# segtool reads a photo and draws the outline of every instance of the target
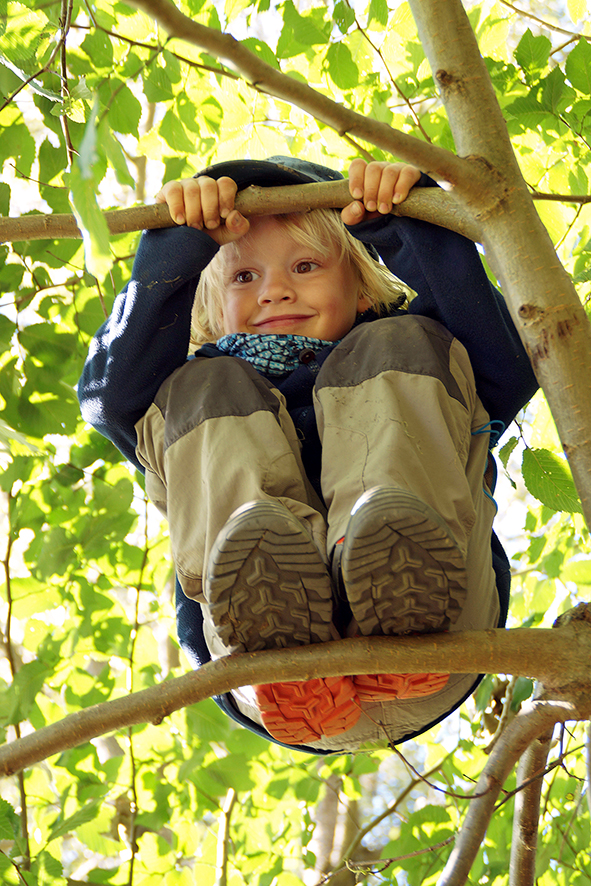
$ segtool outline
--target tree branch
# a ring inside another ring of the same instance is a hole
[[[319,674],[327,676],[373,673],[414,673],[426,671],[436,673],[513,673],[540,679],[558,695],[568,673],[569,681],[577,681],[589,693],[591,650],[591,631],[587,622],[571,622],[558,629],[533,629],[497,630],[389,638],[382,637],[356,638],[303,647],[227,656],[189,673],[151,688],[88,708],[0,748],[0,776],[7,776],[48,757],[111,731],[146,722],[158,724],[174,711],[212,696],[222,694],[240,686],[264,683],[307,680]],[[587,717],[584,710],[586,702],[584,693],[583,700],[571,707],[572,718]]]
[[[532,742],[552,728],[558,722],[565,722],[573,717],[577,708],[569,702],[555,701],[536,701],[529,703],[513,720],[496,746],[480,777],[475,789],[475,793],[486,792],[471,803],[459,835],[437,886],[464,886],[471,868],[485,835],[495,803],[502,786],[516,762]]]
[[[543,777],[554,729],[553,724],[546,732],[535,738],[520,759],[517,774],[517,785],[531,779],[530,783],[516,794],[510,862],[510,886],[535,886],[536,855],[541,794],[543,783]],[[535,778],[536,773],[539,777]]]
[[[132,0],[133,4],[155,19],[169,35],[195,45],[228,64],[242,76],[246,83],[260,92],[295,105],[341,134],[363,139],[418,167],[438,180],[446,180],[454,185],[465,182],[480,190],[482,199],[496,189],[496,184],[481,165],[407,134],[393,129],[387,124],[374,120],[341,105],[308,85],[285,74],[260,59],[232,36],[200,24],[181,13],[170,0]]]
[[[347,179],[338,181],[266,188],[252,186],[238,193],[234,205],[245,215],[252,216],[311,210],[319,208],[342,208],[352,201]],[[448,228],[477,241],[479,237],[479,228],[469,214],[446,192],[435,188],[415,188],[404,202],[391,211],[396,215],[417,218]],[[82,237],[74,216],[69,214],[35,215],[0,219],[0,242],[26,240],[73,238],[78,239]],[[176,226],[165,203],[108,211],[104,213],[111,234]]]
[[[569,459],[587,523],[591,525],[591,325],[570,278],[558,260],[548,233],[536,211],[513,152],[507,129],[486,68],[461,0],[409,0],[420,38],[440,89],[458,152],[463,156],[477,156],[488,168],[490,177],[499,181],[499,192],[488,189],[484,199],[467,179],[455,188],[456,195],[481,226],[486,254],[507,301],[514,321],[527,350],[556,422],[564,450]],[[499,193],[501,197],[495,205],[489,198]]]

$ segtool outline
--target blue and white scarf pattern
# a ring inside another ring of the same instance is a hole
[[[310,350],[317,352],[328,346],[336,344],[335,342],[317,339],[301,335],[281,334],[258,334],[235,333],[225,335],[216,342],[216,347],[225,354],[242,358],[254,366],[256,370],[266,375],[279,376],[292,371],[300,364],[300,356],[303,351]]]

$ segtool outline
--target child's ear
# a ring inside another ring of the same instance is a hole
[[[372,307],[372,305],[368,297],[360,293],[358,297],[357,309],[357,313],[361,314],[367,310]]]

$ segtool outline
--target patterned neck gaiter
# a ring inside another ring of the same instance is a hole
[[[282,334],[271,334],[265,335],[241,333],[234,333],[223,336],[216,343],[216,347],[226,354],[242,358],[254,366],[256,370],[264,374],[279,376],[294,370],[300,363],[309,361],[300,359],[301,352],[310,351],[317,352],[328,346],[336,344],[336,342],[321,340],[300,335]]]

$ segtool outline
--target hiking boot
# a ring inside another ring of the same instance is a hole
[[[449,529],[437,513],[411,493],[396,487],[376,487],[363,495],[355,505],[342,544],[337,545],[332,567],[340,574],[340,587],[344,587],[352,614],[362,635],[394,635],[443,631],[457,620],[466,596],[466,576],[463,558]],[[354,676],[353,681],[359,700],[368,703],[429,696],[443,689],[449,680],[449,674],[375,674]]]
[[[444,631],[459,618],[466,596],[466,573],[462,555],[448,527],[435,511],[411,493],[397,487],[374,487],[360,497],[354,508],[346,530],[340,562],[341,573],[351,611],[362,635],[395,635]]]
[[[229,653],[298,646],[334,640],[332,624],[333,607],[332,584],[325,565],[311,536],[300,521],[278,501],[266,500],[249,503],[235,511],[216,539],[209,557],[204,593],[208,605],[204,609],[204,617],[209,619],[216,634]],[[264,725],[273,737],[288,744],[307,743],[324,735],[335,735],[350,728],[361,715],[358,701],[350,676],[298,682],[267,684],[254,687]]]

